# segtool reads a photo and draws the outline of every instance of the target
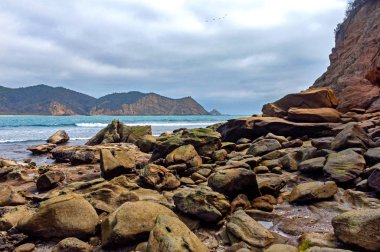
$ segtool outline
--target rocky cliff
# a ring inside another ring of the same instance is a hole
[[[56,88],[45,85],[39,85],[23,88],[17,88],[13,89],[0,86],[0,114],[23,114],[46,115],[143,115],[205,115],[209,114],[204,108],[191,97],[187,97],[179,99],[173,99],[153,93],[130,92],[126,93],[116,93],[104,96],[98,99],[84,94],[60,87]]]
[[[335,45],[330,56],[330,65],[325,73],[315,81],[312,88],[319,87],[329,87],[334,89],[339,101],[338,110],[345,112],[353,108],[369,109],[371,111],[376,111],[380,110],[380,99],[379,95],[380,75],[380,1],[376,0],[357,0],[350,2],[347,12],[347,16],[343,23],[339,24],[336,30],[336,40]]]

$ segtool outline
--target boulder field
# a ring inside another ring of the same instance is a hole
[[[32,151],[36,156],[46,152],[57,162],[51,165],[37,166],[32,162],[24,163],[0,158],[0,251],[127,251],[230,251],[380,251],[380,202],[379,198],[380,158],[380,115],[356,110],[341,114],[334,110],[338,103],[331,89],[319,89],[288,96],[271,105],[266,106],[266,115],[231,120],[221,125],[200,129],[181,129],[155,137],[151,135],[150,127],[129,127],[118,121],[114,121],[90,140],[86,146],[58,146],[54,144],[41,146],[41,151]],[[311,107],[305,110],[305,104]]]

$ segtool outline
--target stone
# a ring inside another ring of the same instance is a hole
[[[312,182],[308,182],[297,185],[292,191],[289,197],[289,202],[302,202],[317,201],[321,200],[328,199],[334,196],[335,193],[337,193],[338,189],[337,185],[332,181],[322,182],[318,181],[314,181]]]
[[[251,208],[251,204],[247,196],[243,194],[239,194],[237,197],[232,200],[231,205],[231,212],[234,212],[236,210],[240,209],[240,208],[244,210],[247,209]]]
[[[268,194],[272,195],[277,196],[279,195],[282,188],[284,188],[287,183],[287,181],[284,177],[284,176],[277,174],[270,173],[268,174],[260,174],[256,176],[259,189],[262,194]]]
[[[222,194],[208,190],[202,189],[197,189],[195,190],[182,190],[173,196],[174,203],[177,209],[181,212],[189,215],[206,222],[216,222],[220,220],[228,213],[230,209],[230,205],[228,200]]]
[[[257,142],[253,144],[249,148],[247,152],[248,155],[259,156],[282,148],[281,144],[275,139],[264,139],[262,140]]]
[[[113,120],[109,125],[97,133],[94,137],[87,141],[86,145],[95,145],[111,143],[136,143],[140,139],[147,135],[152,135],[152,130],[150,125],[142,126],[128,126],[118,120]]]
[[[149,233],[154,227],[157,216],[162,215],[167,215],[173,217],[177,217],[176,214],[166,207],[157,203],[146,201],[138,201],[134,202],[127,202],[122,205],[112,213],[101,223],[102,237],[102,247],[111,247],[127,245],[133,242],[144,240],[148,237]]]
[[[172,165],[177,164],[184,163],[189,167],[198,167],[202,165],[202,159],[198,154],[195,149],[191,144],[188,145],[180,146],[167,155],[165,160],[167,165]]]
[[[92,246],[87,243],[80,240],[74,237],[70,237],[60,241],[52,250],[52,252],[91,252],[93,251]]]
[[[156,141],[156,136],[149,135],[145,135],[141,137],[137,139],[137,140],[135,143],[142,152],[149,153],[153,151]]]
[[[367,150],[364,154],[365,159],[367,164],[370,165],[374,165],[378,163],[380,163],[380,147],[376,147],[378,148],[371,148]]]
[[[41,203],[35,214],[23,219],[18,223],[17,228],[22,231],[36,237],[49,239],[50,238],[83,237],[87,237],[95,233],[95,228],[98,223],[98,216],[94,208],[81,196],[74,194],[68,194],[51,198]]]
[[[55,144],[49,144],[49,143],[47,144],[37,145],[28,147],[27,150],[31,151],[33,155],[40,155],[48,153],[52,150],[58,146]]]
[[[237,168],[235,169],[221,169],[212,174],[208,179],[208,186],[212,188],[214,191],[222,193],[228,197],[233,198],[240,194],[246,194],[250,199],[261,195],[257,183],[256,179],[256,175],[250,170],[243,168]]]
[[[30,243],[27,243],[20,245],[13,250],[13,252],[31,252],[35,251],[36,246],[34,245],[36,244]]]
[[[370,146],[373,145],[373,141],[369,135],[357,124],[347,124],[347,125],[340,133],[339,132],[331,143],[331,149],[337,151],[349,148],[361,148],[365,149]]]
[[[251,204],[252,208],[268,212],[272,212],[274,208],[274,205],[277,204],[277,200],[271,195],[263,195],[265,196],[261,196],[254,199]]]
[[[207,128],[199,128],[197,129],[186,129],[177,131],[172,134],[166,135],[162,135],[158,137],[156,143],[152,156],[152,160],[155,160],[164,157],[171,152],[177,148],[181,146],[190,144],[196,149],[197,153],[201,156],[210,156],[213,151],[220,149],[221,145],[221,135],[217,132],[211,129]]]
[[[290,121],[276,117],[249,117],[243,118],[229,120],[228,122],[220,126],[217,130],[222,136],[223,141],[230,141],[234,142],[241,138],[248,138],[252,140],[270,133],[287,137],[299,138],[306,135],[313,138],[331,136],[335,136],[333,129],[342,124],[336,123],[303,123]]]
[[[253,219],[242,210],[238,210],[231,215],[229,220],[226,225],[226,230],[229,238],[235,241],[243,241],[255,247],[259,248],[263,248],[269,245],[274,242],[274,237],[271,232],[264,227]]]
[[[269,248],[264,249],[264,252],[298,252],[298,248],[291,245],[285,244],[274,244],[268,247]]]
[[[288,110],[287,118],[292,121],[305,122],[329,122],[336,123],[341,121],[340,116],[341,118],[341,114],[336,109],[332,108],[295,108],[293,107]]]
[[[307,252],[353,252],[355,251],[342,249],[333,248],[323,247],[314,246],[310,248],[304,251]]]
[[[26,201],[24,197],[22,196],[17,192],[15,190],[12,186],[6,185],[0,185],[0,207],[5,206],[11,206],[22,205],[26,203]]]
[[[215,151],[212,154],[212,159],[217,162],[218,161],[224,161],[227,157],[227,150],[223,149]]]
[[[263,166],[258,166],[254,168],[253,171],[255,174],[261,174],[270,172],[271,171],[267,168],[269,167]]]
[[[0,231],[6,231],[16,226],[19,221],[24,218],[33,214],[33,211],[29,208],[23,205],[21,206],[14,206],[4,207],[0,208]]]
[[[308,109],[317,108],[333,108],[338,105],[338,101],[335,95],[333,90],[329,88],[318,88],[316,89],[311,89],[297,93],[289,94],[273,103],[265,104],[262,109],[263,114],[266,116],[282,117],[287,115],[290,108],[310,108]]]
[[[129,154],[127,151],[116,151],[112,152],[107,149],[101,149],[100,152],[100,166],[102,177],[109,179],[125,174],[132,173],[136,165],[136,161],[134,156]]]
[[[338,242],[336,238],[333,233],[304,233],[300,238],[300,244],[299,246],[301,251],[304,251],[311,247],[320,247],[335,248],[338,246]]]
[[[321,138],[315,138],[311,140],[311,145],[316,148],[319,149],[329,149],[331,148],[331,144],[334,140],[334,137],[323,137]]]
[[[380,251],[380,239],[379,235],[380,219],[380,208],[376,209],[364,209],[352,210],[341,214],[333,218],[332,223],[336,237],[343,242],[350,245],[354,245],[367,250],[374,251]]]
[[[155,189],[162,190],[171,190],[175,189],[180,186],[181,183],[179,179],[168,169],[162,166],[156,165],[151,163],[147,165],[144,168],[139,171],[139,177],[143,184]]]
[[[64,130],[60,130],[58,131],[48,138],[47,142],[51,144],[63,144],[69,141],[69,135]]]
[[[298,170],[303,173],[318,173],[322,172],[326,161],[326,158],[324,157],[316,157],[318,158],[314,158],[303,161],[298,165]]]
[[[368,178],[368,187],[374,190],[375,192],[380,193],[380,168],[377,168],[373,170],[371,174]]]
[[[70,162],[72,165],[91,164],[95,163],[99,160],[96,159],[95,152],[90,150],[80,150],[73,152],[71,156],[70,157]]]
[[[304,143],[303,142],[301,139],[295,139],[287,142],[283,142],[282,145],[283,148],[295,148],[303,146]]]
[[[171,252],[187,251],[190,252],[208,252],[209,250],[189,228],[182,222],[178,218],[165,215],[159,215],[156,220],[154,227],[150,233],[146,252],[164,251]]]
[[[41,191],[49,190],[57,186],[61,182],[65,179],[65,175],[62,171],[58,170],[50,170],[45,173],[39,176],[37,180],[36,185],[38,190]]]
[[[325,165],[323,169],[324,172],[337,182],[342,183],[350,182],[357,178],[364,170],[365,166],[365,160],[363,156],[357,153],[351,149],[347,149],[337,153],[333,153],[329,154]]]

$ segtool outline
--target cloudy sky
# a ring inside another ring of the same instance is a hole
[[[192,96],[209,110],[215,107],[223,113],[238,114],[251,114],[259,111],[263,103],[277,99],[287,93],[305,89],[324,72],[328,64],[328,56],[334,44],[334,28],[343,18],[347,0],[186,0],[55,0],[0,0],[0,85],[11,87],[29,86],[42,83],[54,86],[62,86],[98,97],[109,93],[131,91],[154,92],[174,98]]]

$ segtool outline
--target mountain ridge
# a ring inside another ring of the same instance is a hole
[[[43,84],[17,88],[9,88],[4,86],[0,86],[0,114],[7,114],[24,115],[28,114],[35,115],[211,115],[203,107],[190,96],[176,99],[167,97],[154,93],[144,93],[136,91],[113,93],[97,98],[69,89],[62,87],[53,87]]]

